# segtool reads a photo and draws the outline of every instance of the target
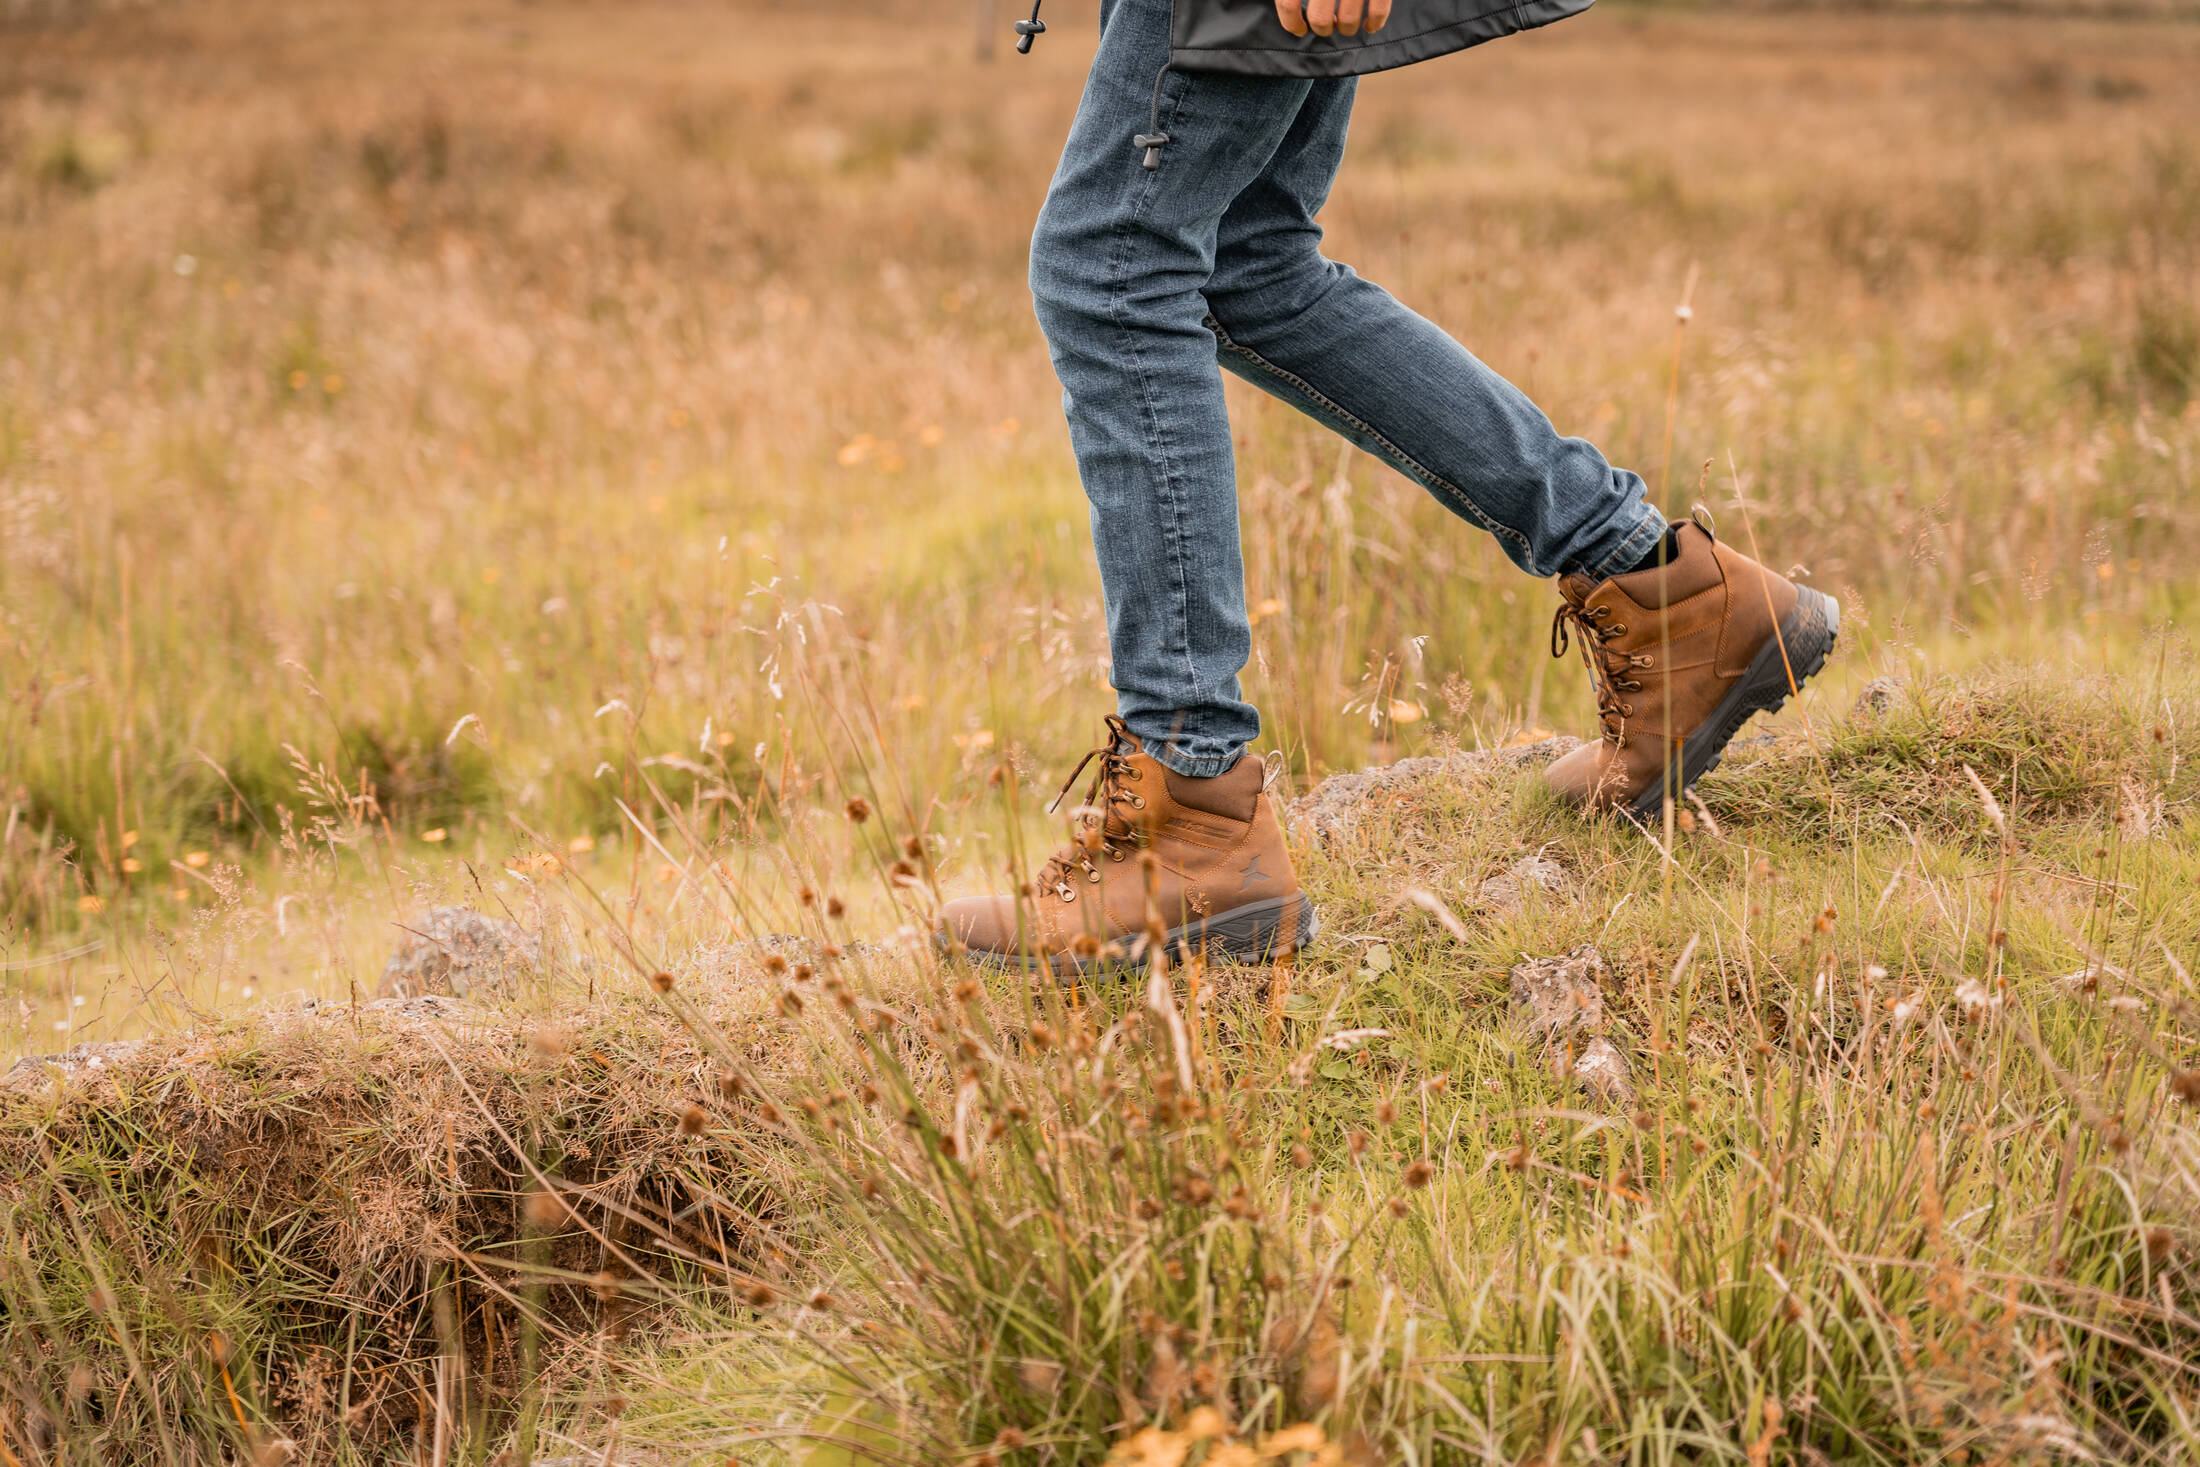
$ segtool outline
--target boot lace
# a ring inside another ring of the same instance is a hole
[[[1627,624],[1609,621],[1611,606],[1583,607],[1567,601],[1560,604],[1552,622],[1551,651],[1554,658],[1561,658],[1575,641],[1591,674],[1603,733],[1619,747],[1626,747],[1626,721],[1636,713],[1633,704],[1624,700],[1622,694],[1641,691],[1642,683],[1630,675],[1633,670],[1651,665],[1648,655],[1626,653],[1610,646],[1613,639],[1627,634]]]
[[[1138,840],[1134,813],[1145,809],[1144,797],[1125,787],[1132,772],[1131,758],[1136,748],[1127,726],[1117,716],[1108,716],[1109,741],[1085,754],[1048,807],[1051,814],[1095,759],[1100,764],[1074,816],[1078,827],[1072,843],[1050,857],[1041,868],[1035,885],[1052,890],[1064,903],[1076,899],[1072,881],[1079,876],[1094,884],[1103,878],[1094,858],[1100,856],[1111,862],[1122,862]]]

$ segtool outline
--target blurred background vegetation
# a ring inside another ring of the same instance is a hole
[[[252,986],[338,991],[373,966],[415,896],[536,850],[587,863],[639,904],[665,897],[618,809],[648,810],[651,783],[732,849],[764,849],[783,821],[865,789],[848,717],[905,781],[956,882],[997,875],[964,838],[995,753],[1039,781],[1083,749],[1109,701],[1097,584],[1055,387],[1024,289],[1025,244],[1090,53],[1091,7],[1057,6],[1035,55],[978,59],[968,5],[9,3],[0,34],[0,961],[12,991],[0,1043],[124,1029],[164,982],[209,1004]],[[1432,316],[1683,510],[1695,499],[1844,601],[1848,635],[1833,692],[1900,664],[2064,655],[2113,674],[2192,602],[2200,534],[2200,30],[2126,6],[1669,7],[1607,2],[1587,19],[1367,83],[1329,225],[1333,251]],[[1410,486],[1233,382],[1256,655],[1246,678],[1296,774],[1588,722],[1582,677],[1544,652],[1550,597]],[[178,941],[228,957],[173,962]]]

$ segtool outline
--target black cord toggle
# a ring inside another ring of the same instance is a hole
[[[1165,62],[1156,75],[1149,114],[1149,131],[1134,136],[1134,145],[1144,149],[1143,167],[1147,171],[1158,171],[1161,148],[1169,143],[1170,137],[1160,129],[1159,110],[1163,84],[1171,68],[1170,62]]]
[[[1043,21],[1039,19],[1039,9],[1044,0],[1034,0],[1032,15],[1028,21],[1015,22],[1014,29],[1019,38],[1016,48],[1019,54],[1030,54],[1035,38],[1046,31],[1047,27]]]

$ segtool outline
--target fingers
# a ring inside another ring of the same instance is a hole
[[[1370,32],[1380,31],[1389,19],[1392,7],[1392,0],[1367,0],[1365,22],[1365,29]]]
[[[1325,37],[1331,35],[1335,27],[1337,0],[1307,0],[1306,6],[1305,23],[1315,34]]]
[[[1359,33],[1366,0],[1337,0],[1336,28],[1339,34],[1349,36]]]
[[[1307,32],[1307,22],[1305,18],[1303,0],[1274,0],[1279,23],[1294,37],[1303,37]]]

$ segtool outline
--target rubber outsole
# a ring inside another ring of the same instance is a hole
[[[1833,597],[1806,587],[1798,589],[1799,601],[1782,623],[1779,636],[1769,640],[1753,659],[1750,667],[1709,718],[1682,742],[1680,783],[1674,788],[1670,762],[1655,781],[1624,808],[1628,816],[1645,824],[1661,817],[1668,789],[1676,800],[1705,774],[1716,768],[1728,744],[1750,717],[1759,712],[1775,712],[1813,676],[1822,669],[1839,635],[1839,604]]]
[[[1312,902],[1300,894],[1250,903],[1173,929],[1166,936],[1165,950],[1174,958],[1194,949],[1242,963],[1265,962],[1286,946],[1282,941],[1286,909],[1297,908],[1295,931],[1288,945],[1291,950],[1303,951],[1319,932],[1319,919]],[[1020,951],[1002,952],[967,948],[966,958],[975,966],[994,972],[1022,972],[1049,971],[1058,978],[1090,977],[1114,967],[1133,965],[1129,959],[1097,957],[1084,960],[1065,952],[1043,961]]]

